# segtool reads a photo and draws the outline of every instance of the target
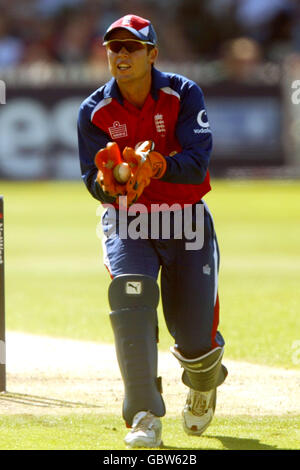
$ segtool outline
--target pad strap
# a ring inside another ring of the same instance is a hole
[[[201,391],[210,391],[223,383],[228,373],[226,367],[221,363],[224,352],[224,347],[218,347],[199,357],[198,358],[190,359],[185,358],[176,348],[172,347],[171,351],[184,369],[182,376],[182,382],[190,388]]]

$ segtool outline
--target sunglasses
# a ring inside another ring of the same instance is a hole
[[[111,51],[115,53],[119,53],[120,50],[124,47],[130,53],[136,52],[136,51],[144,49],[147,44],[149,44],[153,45],[152,43],[145,41],[138,40],[132,39],[112,39],[114,40],[105,41],[102,46],[105,46]]]

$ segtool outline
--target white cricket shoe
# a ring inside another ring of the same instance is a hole
[[[211,390],[207,392],[202,392],[191,389],[190,388],[187,396],[186,403],[182,412],[183,424],[184,429],[187,434],[192,435],[199,436],[204,432],[211,422],[213,418],[216,404],[216,389]]]
[[[130,431],[126,436],[124,440],[125,444],[131,448],[144,447],[150,448],[159,447],[162,443],[161,437],[162,427],[161,420],[150,412],[142,411],[136,414],[133,419],[132,427]]]

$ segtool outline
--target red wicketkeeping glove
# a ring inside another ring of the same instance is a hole
[[[160,153],[153,151],[154,145],[152,141],[146,141],[137,145],[136,149],[127,146],[123,151],[123,160],[127,162],[131,169],[131,176],[126,185],[127,202],[128,206],[136,202],[144,190],[144,188],[150,184],[151,178],[158,179],[162,177],[166,170],[167,165],[166,160]]]
[[[105,148],[99,150],[96,155],[94,160],[95,164],[99,171],[98,171],[96,180],[100,185],[103,191],[107,194],[113,197],[117,197],[126,193],[126,185],[118,183],[115,179],[113,174],[113,170],[116,165],[122,162],[120,150],[116,142],[108,142]]]

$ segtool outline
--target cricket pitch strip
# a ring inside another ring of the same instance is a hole
[[[6,339],[7,393],[0,393],[0,414],[31,414],[40,415],[78,413],[121,414],[123,387],[113,345],[64,339],[60,339],[7,331]],[[300,370],[270,367],[239,361],[227,360],[225,355],[223,362],[230,372],[225,382],[218,390],[216,415],[293,415],[300,414]],[[159,351],[159,373],[163,381],[163,396],[166,404],[167,416],[179,416],[185,400],[186,388],[181,382],[182,369],[171,353]]]

